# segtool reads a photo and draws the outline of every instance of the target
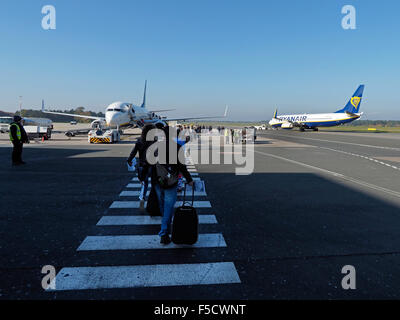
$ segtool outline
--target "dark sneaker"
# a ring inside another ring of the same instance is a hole
[[[145,200],[143,199],[141,200],[140,201],[140,206],[139,210],[142,212],[146,211],[145,210],[144,204],[145,206]]]
[[[171,239],[170,239],[169,235],[165,235],[161,236],[161,238],[160,243],[166,245],[170,243],[171,243]]]

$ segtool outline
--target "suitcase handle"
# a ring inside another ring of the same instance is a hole
[[[184,193],[183,203],[182,205],[184,206],[186,202],[186,192],[187,184],[189,184],[185,182]],[[192,187],[192,206],[191,204],[192,208],[194,204],[194,184]]]

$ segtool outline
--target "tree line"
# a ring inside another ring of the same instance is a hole
[[[388,127],[400,127],[400,121],[396,120],[358,120],[345,125],[352,126],[369,126]]]

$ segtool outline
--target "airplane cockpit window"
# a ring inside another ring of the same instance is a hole
[[[119,112],[121,112],[121,109],[114,109],[114,111]]]

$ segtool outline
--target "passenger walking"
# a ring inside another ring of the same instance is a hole
[[[17,166],[27,164],[22,159],[23,144],[25,143],[29,144],[29,140],[25,130],[22,124],[22,118],[17,115],[13,117],[13,121],[10,125],[9,134],[9,138],[13,145],[12,158],[12,165]]]
[[[138,153],[139,155],[139,159],[137,167],[138,174],[138,178],[141,184],[141,188],[139,196],[140,204],[140,210],[143,211],[144,209],[144,205],[146,198],[148,187],[148,181],[151,176],[151,167],[147,161],[146,156],[146,152],[148,148],[155,141],[147,141],[146,137],[150,130],[155,129],[154,125],[149,124],[145,126],[142,130],[141,137],[138,138],[134,148],[131,153],[127,160],[128,164],[132,167],[132,162]]]
[[[182,146],[170,135],[170,130],[173,131],[173,129],[167,126],[163,129],[165,136],[165,142],[166,144],[164,149],[166,153],[165,158],[160,155],[160,159],[165,159],[165,161],[159,159],[159,163],[155,164],[152,169],[152,184],[155,188],[162,216],[162,220],[161,229],[159,233],[161,244],[168,244],[172,241],[170,237],[171,231],[171,224],[174,212],[174,209],[177,198],[177,192],[179,173],[181,173],[189,185],[193,186],[193,181],[191,176],[187,169],[186,164],[181,162],[178,155]],[[170,153],[170,147],[177,151],[176,155]]]
[[[229,139],[230,141],[229,136],[229,129],[225,129],[224,131],[225,139],[225,143],[228,144],[229,144]]]

